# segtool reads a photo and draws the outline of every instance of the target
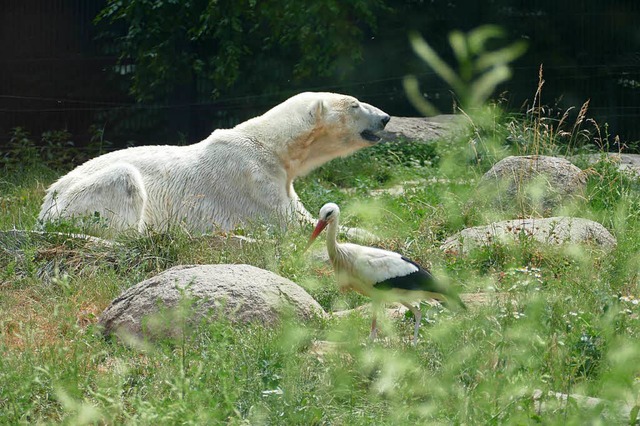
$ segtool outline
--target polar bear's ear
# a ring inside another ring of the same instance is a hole
[[[323,100],[317,100],[312,103],[312,104],[309,109],[309,114],[313,119],[317,120],[321,118],[323,116],[325,107],[324,106]]]

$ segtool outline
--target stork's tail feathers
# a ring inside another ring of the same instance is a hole
[[[463,310],[467,310],[467,307],[458,294],[456,293],[451,292],[447,297],[459,307],[463,309]]]
[[[466,305],[459,296],[458,294],[452,291],[448,291],[446,292],[442,292],[442,296],[436,299],[441,305],[449,310],[452,310],[460,308],[464,310],[468,310]]]

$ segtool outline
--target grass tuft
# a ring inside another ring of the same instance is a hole
[[[479,115],[470,116],[467,131],[431,144],[404,142],[381,145],[330,163],[297,183],[297,190],[311,213],[330,200],[343,206],[345,226],[361,226],[383,237],[377,245],[398,251],[429,267],[459,290],[487,300],[463,313],[423,306],[425,317],[417,347],[409,344],[413,318],[381,318],[381,340],[367,341],[370,316],[367,306],[349,315],[302,323],[292,318],[271,329],[257,325],[239,326],[224,319],[197,326],[179,338],[135,348],[102,337],[96,327],[97,317],[125,288],[178,264],[248,263],[277,273],[303,286],[329,312],[366,305],[363,296],[339,294],[330,266],[301,252],[312,229],[294,226],[284,233],[255,226],[241,231],[258,243],[245,244],[227,235],[192,236],[177,225],[168,232],[123,233],[106,245],[62,236],[27,234],[18,239],[7,230],[38,228],[36,218],[45,187],[61,173],[38,164],[5,167],[0,179],[0,409],[5,423],[276,424],[530,424],[581,424],[599,422],[603,416],[620,423],[631,421],[609,411],[546,399],[543,411],[533,398],[536,391],[586,395],[637,408],[640,388],[640,234],[640,187],[637,177],[622,171],[603,153],[595,164],[579,158],[575,161],[589,173],[583,202],[561,206],[564,213],[599,221],[615,235],[618,247],[608,253],[593,247],[549,247],[523,238],[510,245],[495,243],[464,256],[439,250],[444,239],[467,226],[482,225],[504,213],[477,209],[472,202],[479,177],[506,154],[560,154],[602,149],[599,132],[588,133],[587,103],[570,125],[570,111],[551,118],[541,102],[542,76],[532,108],[522,116],[508,116],[495,104]],[[371,189],[384,189],[409,180],[418,182],[405,192],[369,196]],[[60,223],[44,228],[50,232],[87,232],[81,223]],[[104,238],[102,226],[92,227],[92,234]]]

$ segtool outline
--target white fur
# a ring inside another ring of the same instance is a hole
[[[374,133],[382,129],[390,117],[382,111],[349,96],[330,93],[305,92],[292,97],[263,114],[229,129],[216,130],[204,141],[188,146],[142,146],[112,152],[88,161],[62,177],[48,188],[39,216],[43,221],[98,214],[115,230],[133,228],[142,231],[147,227],[163,230],[182,222],[190,229],[200,231],[229,230],[257,219],[283,224],[294,218],[312,222],[313,218],[301,204],[293,187],[293,180],[334,158],[347,155],[373,143],[361,138],[361,131],[368,130]]]

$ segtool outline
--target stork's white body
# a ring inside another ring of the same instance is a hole
[[[337,236],[339,209],[337,205],[329,203],[321,208],[319,222],[310,239],[310,244],[326,226],[327,228],[327,250],[341,291],[353,290],[372,299],[374,309],[372,322],[371,337],[375,338],[377,333],[376,322],[376,312],[380,304],[387,302],[400,302],[413,312],[415,317],[414,344],[417,342],[418,332],[421,319],[421,310],[413,304],[423,300],[435,299],[445,302],[450,298],[464,307],[457,295],[440,283],[426,270],[398,253],[377,248],[348,243],[337,243]]]
[[[350,289],[381,302],[391,302],[408,303],[433,298],[438,299],[443,297],[437,293],[396,288],[392,295],[383,290],[376,290],[374,286],[379,283],[392,279],[407,276],[420,270],[415,264],[406,261],[400,254],[382,249],[349,243],[335,243],[335,253],[328,252],[334,269],[337,281],[341,289],[345,291]]]

